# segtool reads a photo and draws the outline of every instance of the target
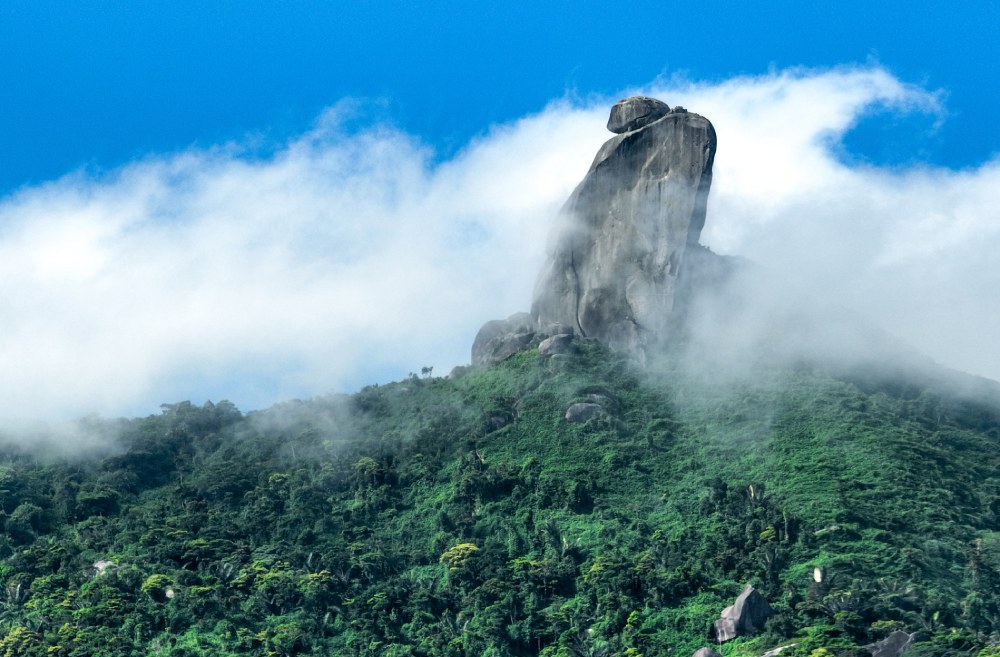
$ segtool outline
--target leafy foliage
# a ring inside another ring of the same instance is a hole
[[[585,343],[573,358],[547,359],[530,349],[491,369],[472,369],[455,378],[410,377],[401,382],[243,415],[230,404],[171,404],[158,416],[106,424],[120,449],[87,457],[52,457],[9,445],[0,464],[0,655],[236,655],[523,656],[689,654],[706,643],[709,626],[748,582],[754,584],[778,612],[761,636],[738,639],[719,648],[727,655],[757,655],[777,645],[796,643],[785,655],[850,655],[895,629],[928,632],[920,654],[994,655],[1000,626],[1000,408],[911,385],[886,385],[803,367],[721,384],[672,372],[658,381],[642,377],[595,344]],[[568,423],[563,414],[571,403],[597,400],[608,412],[583,423]]]

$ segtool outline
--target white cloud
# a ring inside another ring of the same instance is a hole
[[[428,149],[409,136],[381,125],[353,135],[339,130],[342,106],[326,112],[311,132],[263,161],[242,156],[237,146],[149,158],[100,179],[80,174],[24,191],[0,203],[0,357],[0,393],[7,404],[0,415],[71,416],[97,411],[106,414],[152,412],[161,401],[226,397],[249,409],[292,396],[308,396],[402,376],[427,364],[442,370],[467,361],[472,338],[482,321],[526,306],[549,220],[587,167],[587,160],[602,138],[600,125],[579,119],[580,112],[558,104],[548,111],[496,129],[450,161],[432,166]]]
[[[62,418],[94,412],[112,415],[152,412],[160,402],[228,398],[247,410],[283,399],[351,389],[433,365],[437,373],[468,360],[468,348],[481,322],[527,308],[553,218],[603,141],[609,98],[584,107],[558,101],[535,115],[493,129],[447,162],[435,163],[427,146],[385,125],[353,133],[341,129],[343,115],[365,108],[340,104],[321,117],[314,130],[265,159],[246,156],[237,145],[146,158],[105,177],[78,173],[0,200],[0,394],[6,403],[0,415]],[[879,67],[822,71],[789,71],[709,85],[676,81],[638,90],[711,117],[720,138],[704,242],[723,253],[739,253],[799,276],[821,294],[856,307],[948,364],[1000,378],[1000,351],[989,337],[1000,316],[992,300],[1000,278],[991,256],[1000,244],[998,164],[958,172],[925,168],[893,172],[842,163],[835,155],[837,139],[873,105],[941,113],[936,94],[903,83]]]
[[[876,107],[944,115],[939,93],[903,83],[881,68],[847,68],[828,71],[789,71],[761,78],[741,78],[714,85],[676,85],[674,89],[652,89],[653,94],[679,94],[690,107],[711,118],[720,137],[708,220],[702,241],[721,252],[744,255],[798,281],[818,298],[859,311],[944,364],[1000,380],[1000,349],[991,337],[1000,320],[995,290],[1000,289],[1000,270],[992,256],[1000,247],[1000,160],[960,172],[924,166],[889,170],[846,163],[836,156],[840,138],[867,112]]]

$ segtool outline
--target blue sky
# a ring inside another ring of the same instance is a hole
[[[258,135],[262,146],[280,142],[308,127],[322,109],[347,96],[385,100],[385,117],[447,155],[495,125],[539,110],[554,97],[611,94],[677,73],[698,80],[716,80],[796,66],[820,67],[876,61],[904,80],[946,93],[947,119],[935,130],[933,117],[885,117],[864,123],[847,141],[852,154],[879,162],[919,159],[957,167],[980,163],[1000,148],[1000,127],[993,117],[1000,100],[995,44],[1000,22],[1000,2],[692,3],[503,2],[208,2],[179,0],[145,2],[10,0],[0,7],[0,132],[0,192],[58,176],[79,166],[110,168],[144,155]]]
[[[439,374],[468,359],[468,347],[480,322],[526,308],[553,217],[603,139],[608,103],[628,93],[651,93],[710,117],[720,132],[720,147],[705,242],[720,252],[741,254],[790,270],[822,294],[868,316],[948,365],[1000,378],[1000,352],[989,338],[999,320],[992,295],[1000,281],[992,256],[1000,246],[997,216],[1000,86],[995,62],[1000,3],[765,3],[397,2],[61,2],[9,0],[0,11],[0,304],[0,391],[23,416],[61,418],[95,412],[108,415],[153,413],[160,402],[230,398],[244,410],[397,378],[431,364]]]

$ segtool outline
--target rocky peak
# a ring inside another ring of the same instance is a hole
[[[561,210],[563,230],[551,247],[547,262],[537,283],[531,313],[539,327],[557,324],[568,326],[583,336],[596,338],[609,346],[633,353],[642,360],[647,346],[666,337],[679,313],[693,264],[689,261],[705,257],[706,250],[697,243],[705,218],[716,145],[715,129],[707,119],[651,98],[633,97],[617,102],[612,109],[608,129],[617,133],[601,147],[588,173]]]

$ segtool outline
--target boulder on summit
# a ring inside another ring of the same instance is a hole
[[[663,117],[671,111],[669,106],[661,101],[648,97],[636,96],[621,100],[612,107],[607,127],[609,131],[620,134],[641,128]]]

